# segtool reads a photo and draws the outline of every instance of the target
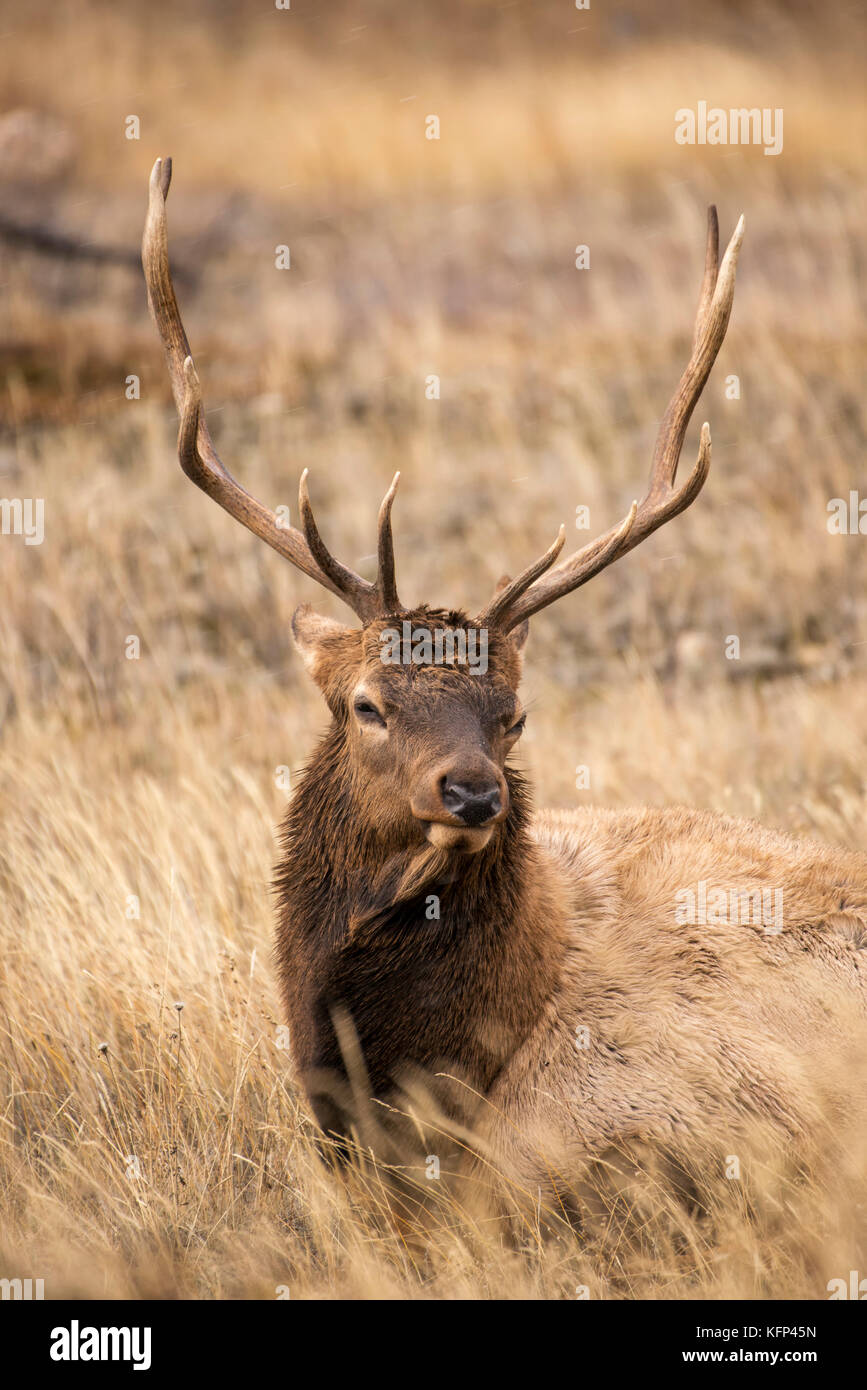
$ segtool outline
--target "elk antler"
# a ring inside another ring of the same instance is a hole
[[[333,558],[320,538],[309,502],[305,469],[300,480],[299,503],[303,534],[289,524],[281,524],[274,512],[258,501],[232,477],[215,451],[204,416],[201,388],[179,312],[169,267],[165,203],[171,180],[171,159],[156,160],[149,183],[149,204],[142,244],[142,258],[150,309],[165,350],[174,398],[180,417],[178,448],[180,463],[186,475],[224,509],[304,573],[344,600],[363,622],[401,610],[395,582],[390,512],[400,474],[396,474],[381,506],[378,525],[378,576],[372,584]]]
[[[736,264],[744,232],[744,220],[741,216],[720,266],[718,220],[715,205],[709,208],[705,272],[696,319],[692,354],[662,420],[655,445],[648,488],[642,502],[634,502],[625,520],[551,569],[566,539],[564,527],[548,552],[496,594],[476,620],[483,626],[497,625],[507,631],[583,584],[637,545],[666,522],[687,508],[701,491],[712,461],[709,424],[702,425],[698,459],[687,481],[679,489],[674,486],[679,459],[687,426],[716,358],[728,325],[734,294]]]

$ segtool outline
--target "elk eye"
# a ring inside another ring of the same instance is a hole
[[[508,731],[506,737],[517,737],[523,732],[527,717],[525,712]]]
[[[356,715],[362,723],[384,727],[386,727],[386,722],[374,705],[368,699],[360,698],[355,701],[354,708]]]

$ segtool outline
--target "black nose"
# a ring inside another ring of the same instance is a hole
[[[466,826],[475,828],[484,825],[501,811],[501,801],[499,787],[495,784],[480,790],[465,787],[444,777],[442,789],[442,799],[445,809],[451,814],[463,821]]]

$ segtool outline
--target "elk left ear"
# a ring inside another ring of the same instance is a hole
[[[311,605],[305,604],[298,608],[293,615],[291,622],[293,638],[308,671],[323,691],[330,685],[334,672],[346,655],[347,638],[360,637],[360,630],[353,629],[333,619],[316,612]]]

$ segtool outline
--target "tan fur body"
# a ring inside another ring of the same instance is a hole
[[[541,812],[531,832],[543,859],[539,872],[559,885],[562,918],[543,925],[562,953],[561,977],[530,1036],[516,1052],[489,1094],[487,1138],[509,1168],[529,1184],[546,1184],[551,1162],[567,1173],[587,1156],[641,1142],[678,1154],[695,1167],[704,1142],[727,1152],[754,1120],[778,1127],[782,1141],[805,1133],[834,1105],[849,1119],[853,1104],[863,1103],[864,1075],[852,1075],[858,1032],[867,1013],[867,856],[791,839],[746,821],[673,807],[665,810]],[[703,880],[715,888],[749,891],[783,887],[783,931],[734,922],[693,925],[675,922],[676,893]]]
[[[437,853],[407,818],[386,826],[385,802],[355,776],[348,751],[356,734],[336,696],[342,681],[355,682],[360,646],[374,639],[317,627],[315,653],[336,718],[296,791],[284,829],[286,854],[277,877],[281,903],[277,950],[296,1063],[322,1127],[333,1134],[363,1134],[358,1081],[350,1088],[346,1041],[332,1027],[335,1010],[349,1020],[365,1071],[360,1088],[379,1104],[417,1116],[420,1084],[484,1160],[528,1193],[561,1195],[596,1158],[650,1153],[695,1185],[705,1168],[720,1173],[726,1155],[754,1152],[757,1126],[764,1139],[805,1160],[813,1132],[865,1115],[864,1041],[867,1018],[867,855],[794,839],[747,821],[679,808],[531,813],[527,786],[506,761],[510,812],[477,853]],[[393,678],[410,689],[422,678],[428,691],[418,706],[419,728],[406,734],[423,767],[436,760],[435,732],[453,743],[456,712],[466,711],[468,681],[430,672]],[[518,680],[513,652],[494,647],[489,700]],[[685,889],[696,893],[694,920],[682,920]],[[460,1170],[474,1167],[460,1143],[449,1156]],[[431,893],[442,907],[437,921],[425,916]],[[705,884],[705,921],[700,921],[699,885]],[[364,665],[366,689],[380,673]]]

